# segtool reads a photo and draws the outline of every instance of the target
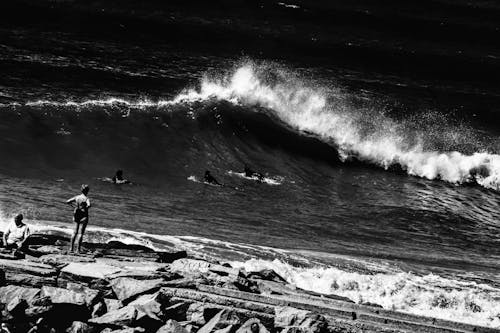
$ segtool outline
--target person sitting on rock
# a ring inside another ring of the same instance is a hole
[[[30,234],[29,228],[23,221],[23,214],[19,214],[15,216],[13,223],[9,224],[3,235],[3,244],[6,249],[24,250],[28,247],[26,242]]]

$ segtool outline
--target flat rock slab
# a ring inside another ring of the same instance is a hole
[[[45,286],[41,288],[40,297],[50,297],[52,303],[57,304],[68,304],[81,305],[89,307],[93,304],[97,297],[99,293],[98,291],[87,288],[80,286],[71,288],[71,287],[64,289],[55,287]]]
[[[163,283],[163,279],[143,280],[139,280],[131,278],[126,277],[122,277],[111,280],[110,284],[118,299],[126,303],[127,301],[147,292],[153,292],[161,288]]]
[[[56,284],[57,270],[49,265],[28,260],[10,260],[0,259],[0,269],[5,270],[5,276],[7,284],[24,285],[33,286],[54,285]]]
[[[38,257],[38,261],[44,264],[60,267],[72,263],[84,263],[95,262],[95,259],[89,257],[72,255],[58,254],[49,254]]]
[[[104,279],[108,276],[114,274],[119,273],[122,269],[102,263],[79,263],[71,262],[61,270],[61,274],[66,274],[78,277],[94,279]]]

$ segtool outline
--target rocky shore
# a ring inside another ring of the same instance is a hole
[[[84,244],[89,254],[77,255],[65,254],[68,240],[61,236],[49,235],[35,235],[31,237],[30,252],[23,259],[4,251],[0,255],[0,305],[3,327],[11,332],[128,333],[141,332],[180,333],[197,332],[201,333],[300,332],[498,332],[498,330],[386,310],[375,304],[359,305],[344,297],[319,294],[295,288],[273,271],[247,272],[209,258],[200,258],[195,254],[173,248],[167,251],[159,252],[140,246],[131,246],[116,242],[105,244]]]

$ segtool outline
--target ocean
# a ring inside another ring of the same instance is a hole
[[[92,207],[85,242],[108,242],[114,240],[160,249],[172,245],[229,262],[248,271],[270,267],[296,286],[322,293],[346,296],[358,303],[373,302],[389,309],[500,328],[500,123],[498,115],[500,102],[500,6],[492,1],[475,2],[435,0],[375,3],[367,0],[347,1],[140,1],[21,0],[0,3],[0,220],[2,228],[20,211],[35,232],[72,233],[72,210],[64,201],[78,193],[82,183],[89,184]],[[118,168],[132,184],[118,185],[108,182]],[[207,169],[224,187],[209,186],[200,181]],[[242,176],[245,164],[264,175],[264,181]]]

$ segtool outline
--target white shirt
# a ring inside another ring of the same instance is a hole
[[[84,201],[85,202],[88,209],[90,206],[90,202],[89,198],[82,193],[82,194],[76,196],[68,200],[68,202],[75,202],[78,209],[82,208],[81,205]]]
[[[16,222],[12,222],[7,228],[5,232],[6,233],[8,233],[7,240],[7,244],[10,245],[15,243],[19,245],[22,242],[28,237],[30,233],[29,229],[27,225],[23,223],[22,225],[18,227],[15,223]]]

